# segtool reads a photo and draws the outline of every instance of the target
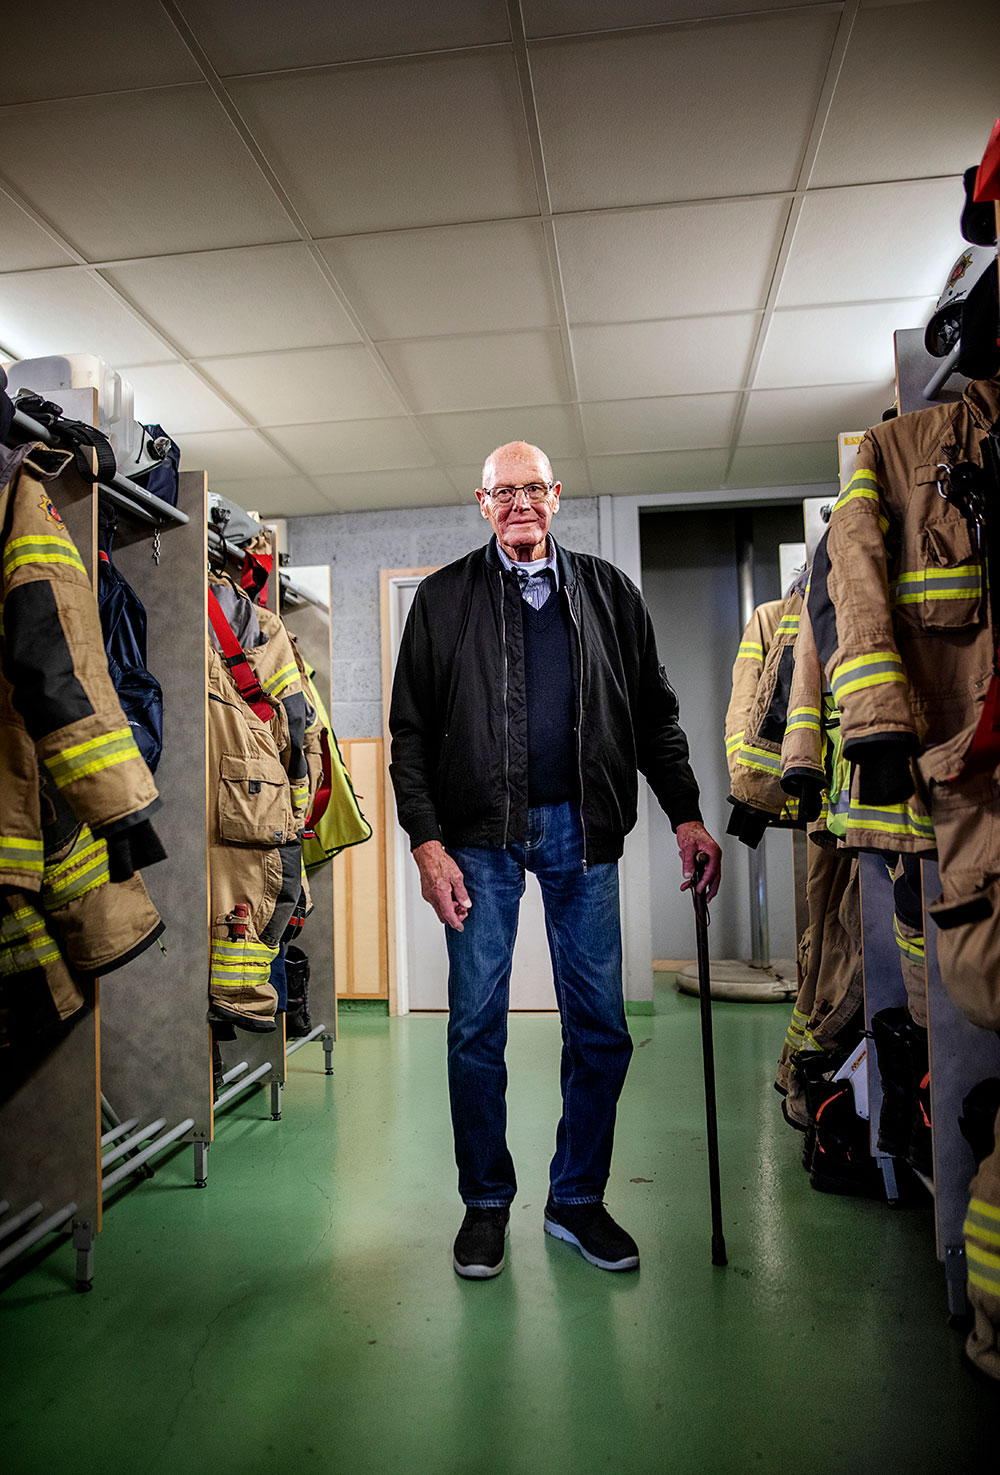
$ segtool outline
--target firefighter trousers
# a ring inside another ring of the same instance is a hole
[[[995,1379],[1000,1380],[1000,1141],[997,1141],[992,1153],[983,1160],[970,1186],[970,1204],[964,1228],[968,1271],[968,1294],[974,1320],[966,1345],[968,1356],[977,1367]],[[994,1134],[1000,1134],[1000,1115],[998,1115]]]

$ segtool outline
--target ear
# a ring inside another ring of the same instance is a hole
[[[554,515],[559,509],[559,499],[561,488],[561,483],[554,483],[552,495],[552,514]]]
[[[476,489],[476,497],[480,505],[481,513],[484,518],[489,518],[489,513],[487,503],[487,493],[482,489]]]

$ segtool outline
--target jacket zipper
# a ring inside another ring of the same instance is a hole
[[[508,691],[508,660],[506,642],[505,593],[502,573],[498,573],[500,597],[501,635],[503,658],[504,767],[505,809],[503,846],[506,850],[508,840],[510,805],[509,768],[509,714]]]
[[[578,709],[577,742],[578,772],[580,791],[580,818],[583,837],[583,870],[585,874],[588,868],[587,853],[587,836],[584,818],[584,795],[582,751],[583,705],[583,654],[582,635],[579,624],[573,609],[572,599],[567,589],[566,594],[569,613],[577,636],[579,681],[578,686]]]

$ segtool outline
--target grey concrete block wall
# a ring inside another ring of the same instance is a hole
[[[381,686],[380,577],[381,569],[441,566],[485,542],[491,531],[471,493],[467,504],[289,518],[287,524],[291,564],[331,564],[332,595],[333,697],[330,716],[337,736],[343,739],[375,737],[382,735],[383,697]],[[553,525],[554,536],[567,547],[585,553],[599,553],[598,499],[594,498],[563,499]]]

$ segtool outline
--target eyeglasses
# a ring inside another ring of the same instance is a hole
[[[500,486],[490,489],[483,489],[490,498],[499,506],[508,506],[513,502],[518,492],[524,492],[532,503],[543,502],[548,498],[554,487],[554,483],[545,484],[534,482],[515,486]]]

